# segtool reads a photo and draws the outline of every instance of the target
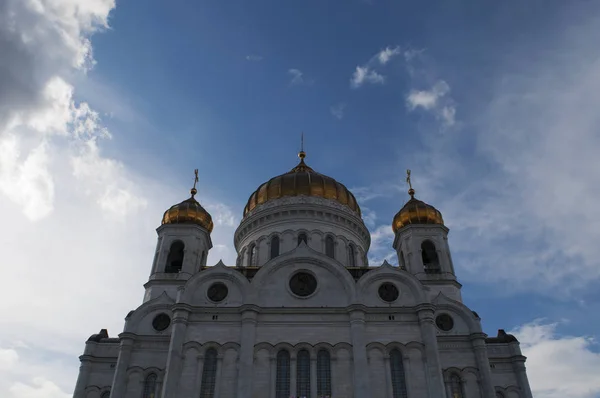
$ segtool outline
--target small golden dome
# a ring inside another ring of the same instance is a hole
[[[271,200],[289,196],[306,196],[319,197],[336,201],[346,206],[361,216],[361,212],[358,204],[354,196],[345,186],[334,179],[319,173],[315,171],[304,162],[306,154],[303,150],[297,155],[300,159],[300,163],[287,173],[277,176],[262,184],[250,197],[244,209],[244,216],[254,209],[258,206]]]
[[[191,190],[191,197],[180,203],[174,205],[164,213],[161,224],[196,224],[206,229],[210,234],[212,231],[214,226],[211,215],[194,198],[197,193],[195,186],[197,181],[197,170],[195,170],[196,176],[194,186]]]
[[[408,192],[411,198],[394,217],[392,226],[394,233],[403,227],[410,224],[434,224],[443,225],[444,223],[441,213],[434,207],[424,202],[419,200],[414,197],[415,192],[411,185]],[[410,185],[410,173],[409,171],[407,180]]]

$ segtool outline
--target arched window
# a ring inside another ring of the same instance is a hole
[[[290,398],[290,357],[289,352],[285,350],[278,351],[277,357],[276,382],[276,398]]]
[[[252,266],[256,265],[256,261],[257,249],[255,244],[252,244],[249,249],[248,252],[247,266]]]
[[[301,242],[303,242],[307,245],[308,245],[307,241],[307,237],[306,233],[300,233],[298,236],[297,243],[299,246]]]
[[[450,384],[451,398],[464,398],[464,397],[461,378],[457,374],[453,374],[450,378]]]
[[[441,270],[437,253],[435,246],[430,240],[425,240],[421,245],[421,252],[425,273],[430,274],[437,274],[441,273]]]
[[[405,259],[404,256],[403,251],[400,251],[399,256],[399,262],[401,269],[406,269]]]
[[[214,398],[215,388],[216,383],[217,361],[217,351],[213,348],[209,348],[205,354],[202,375],[201,385],[200,398]]]
[[[310,353],[306,350],[300,350],[297,355],[297,372],[296,395],[299,397],[309,397],[311,393],[310,390]]]
[[[143,394],[142,398],[155,398],[156,390],[157,375],[154,373],[150,373],[145,379],[144,383]]]
[[[182,241],[173,242],[170,248],[165,269],[165,273],[177,273],[181,271],[183,263],[184,255],[184,245]]]
[[[351,267],[355,267],[356,265],[356,252],[355,248],[353,244],[350,244],[349,247],[348,255],[349,257],[349,266]]]
[[[327,236],[325,240],[325,254],[331,258],[335,258],[335,248],[334,241],[333,237],[329,236]]]
[[[393,394],[393,398],[407,398],[407,393],[402,353],[397,349],[395,349],[390,352],[390,365],[392,386]]]
[[[327,350],[322,349],[318,351],[317,358],[317,397],[329,397],[332,395],[331,382],[331,374],[330,355]]]
[[[103,392],[100,398],[109,398],[110,396],[110,391],[107,391]]]
[[[270,249],[270,258],[272,259],[276,257],[280,254],[280,240],[278,236],[274,236],[271,238]]]

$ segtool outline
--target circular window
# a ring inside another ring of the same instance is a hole
[[[442,314],[436,317],[436,324],[439,329],[443,331],[449,331],[453,328],[454,324],[453,320],[451,316],[447,314]]]
[[[378,290],[378,293],[381,299],[387,302],[392,302],[396,300],[399,296],[399,291],[395,285],[391,283],[387,282],[381,284]]]
[[[160,313],[162,314],[159,314],[153,319],[152,324],[153,328],[157,331],[163,331],[168,328],[171,322],[170,316],[164,313]]]
[[[222,301],[226,298],[228,294],[228,290],[227,286],[223,283],[219,282],[213,284],[208,288],[207,295],[210,300],[214,302],[218,302]]]
[[[299,272],[294,274],[290,280],[289,285],[292,292],[298,296],[303,297],[309,296],[315,292],[317,285],[317,281],[315,277],[311,274],[306,272]]]

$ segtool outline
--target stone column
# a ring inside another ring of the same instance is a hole
[[[297,365],[295,353],[291,356],[290,361],[290,393],[291,397],[296,397],[297,377]]]
[[[270,360],[270,393],[269,397],[271,398],[275,398],[276,396],[276,382],[277,362],[277,358],[275,357],[271,357]]]
[[[166,398],[177,397],[178,395],[177,391],[180,379],[182,360],[182,353],[183,343],[186,335],[189,312],[189,310],[181,308],[174,309],[175,310],[172,322],[171,339],[168,352],[166,366],[166,372],[163,385],[162,393],[162,397]]]
[[[217,365],[215,378],[216,380],[215,385],[214,396],[219,398],[220,394],[220,389],[222,382],[222,377],[223,357],[220,355],[218,355],[217,360]],[[251,393],[251,390],[248,395],[249,397]]]
[[[486,335],[483,333],[472,333],[470,337],[475,354],[477,365],[479,369],[480,378],[480,382],[482,390],[482,398],[495,398],[496,396],[493,384],[489,360],[485,343],[485,339]]]
[[[513,366],[522,395],[520,395],[524,398],[533,398],[530,385],[527,377],[525,363],[525,356],[520,356],[513,362]]]
[[[127,371],[128,370],[134,341],[133,336],[123,332],[120,336],[121,341],[118,358],[112,385],[111,394],[111,398],[126,398],[127,378],[128,378]]]
[[[310,363],[310,391],[311,397],[317,397],[317,361],[316,356],[315,358],[311,358]]]
[[[237,394],[238,398],[250,397],[252,395],[253,383],[253,379],[254,349],[256,329],[257,317],[257,312],[251,309],[247,309],[242,312],[240,344],[239,366],[239,370]]]
[[[390,357],[386,352],[384,355],[385,383],[386,383],[386,397],[392,397],[393,395],[393,387],[391,377],[391,370]]]
[[[87,386],[91,369],[91,364],[89,360],[85,356],[81,356],[80,359],[81,363],[77,380],[73,396],[73,398],[85,398],[85,389]]]
[[[427,373],[429,397],[444,397],[444,386],[439,355],[434,319],[434,311],[433,306],[426,304],[417,307],[419,321],[423,342],[425,346],[425,356]]]
[[[204,359],[204,355],[198,355],[197,358],[196,376],[193,393],[193,397],[197,397],[200,395],[202,379],[203,371]]]
[[[353,349],[353,362],[354,384],[354,397],[370,397],[369,374],[365,371],[369,369],[367,359],[365,339],[365,315],[363,311],[355,310],[350,313],[351,336]]]

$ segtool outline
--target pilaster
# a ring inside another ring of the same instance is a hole
[[[179,385],[179,381],[181,373],[183,343],[187,329],[189,310],[185,308],[177,308],[174,313],[172,324],[171,339],[168,352],[166,367],[166,372],[162,392],[162,397],[169,398],[178,396],[177,390]]]
[[[365,315],[363,311],[355,310],[350,313],[351,339],[352,339],[353,357],[354,383],[354,395],[356,398],[361,397],[370,397],[369,374],[364,370],[369,369],[366,351],[365,334]]]
[[[127,372],[130,362],[134,341],[133,336],[123,332],[119,337],[121,341],[117,363],[113,380],[111,392],[111,398],[126,398],[126,392],[128,379]]]
[[[420,305],[417,310],[422,337],[425,347],[425,351],[427,375],[429,395],[430,398],[444,397],[444,386],[440,363],[438,347],[434,321],[434,308],[430,305]]]
[[[496,397],[493,384],[489,360],[485,343],[485,339],[486,335],[483,333],[475,333],[470,335],[473,348],[475,352],[476,362],[479,369],[481,389],[483,398],[494,398]]]
[[[254,348],[257,318],[258,314],[252,309],[247,309],[242,312],[240,344],[239,372],[237,396],[239,398],[249,397],[252,395],[253,383]]]

